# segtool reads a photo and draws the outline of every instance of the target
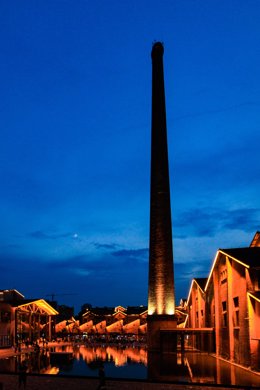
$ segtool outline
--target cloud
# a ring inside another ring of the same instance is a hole
[[[193,261],[186,263],[174,263],[175,281],[175,291],[177,303],[182,297],[187,297],[192,279],[202,277],[208,277],[210,270],[209,265],[207,260],[203,260],[197,261]]]
[[[77,255],[62,259],[56,260],[55,258],[48,262],[52,269],[58,270],[63,273],[76,273],[82,276],[88,276],[100,279],[112,275],[120,273],[119,261],[114,258],[110,255],[104,255],[97,257],[93,257],[88,255],[82,254],[84,255]]]
[[[191,135],[188,142],[178,148],[176,152],[172,150],[173,156],[170,171],[174,173],[174,191],[181,191],[181,196],[185,198],[193,197],[197,194],[201,195],[210,193],[211,199],[211,204],[215,202],[216,198],[224,192],[237,197],[241,197],[249,191],[256,190],[259,188],[258,178],[260,174],[259,156],[258,149],[258,141],[252,142],[253,134],[253,130],[238,135],[229,140],[223,136],[219,139],[216,137],[210,146],[204,134],[200,136]],[[202,139],[199,143],[195,142],[197,138]]]
[[[226,221],[223,221],[223,227],[227,229],[237,229],[242,230],[246,232],[250,232],[254,231],[259,230],[260,223],[259,225],[260,210],[256,208],[250,208],[246,209],[242,209],[234,210],[228,212],[226,217]]]
[[[144,259],[148,260],[149,254],[149,249],[147,248],[140,248],[142,249],[137,249],[121,250],[115,251],[111,253],[112,255],[116,257],[131,258],[140,259]]]
[[[148,273],[148,263],[141,260],[148,257],[148,248],[117,251],[96,256],[81,254],[60,259],[47,259],[39,257],[29,257],[18,254],[11,254],[7,256],[0,256],[1,262],[1,273],[5,284],[2,288],[16,288],[28,297],[44,297],[48,294],[53,292],[57,294],[72,292],[78,293],[79,297],[73,301],[80,305],[88,301],[95,305],[104,305],[130,304],[145,304],[147,299]],[[180,297],[185,296],[193,277],[203,277],[209,273],[209,266],[203,261],[198,262],[194,261],[187,263],[174,263],[176,292]],[[17,272],[23,264],[23,277]],[[65,302],[70,302],[70,297],[64,297]],[[136,266],[132,266],[134,260]]]
[[[96,259],[90,258],[86,255],[77,255],[61,259],[51,259],[48,263],[52,270],[59,271],[63,273],[69,274],[74,273],[85,275],[92,275],[98,272],[100,274],[107,271],[111,269],[113,265],[108,263],[103,259]]]
[[[73,238],[77,238],[77,235],[74,234],[70,232],[71,233],[55,234],[48,234],[43,231],[39,230],[29,233],[29,237],[41,240],[57,240],[57,239],[70,237]]]
[[[114,243],[107,244],[95,242],[92,244],[98,249],[104,249],[113,250],[117,248],[118,246],[118,245]]]
[[[136,266],[142,266],[142,264],[148,260],[148,255],[149,251],[148,248],[116,250],[110,250],[119,246],[116,244],[99,244],[101,243],[93,243],[96,248],[104,248],[109,250],[105,252],[86,254],[80,254],[66,258],[60,259],[52,259],[50,262],[52,268],[59,269],[69,269],[74,272],[74,271],[82,275],[100,275],[98,276],[114,274],[119,275],[122,271],[122,267],[126,268],[132,265],[134,260]]]
[[[201,260],[200,262],[196,261],[189,261],[188,264],[186,263],[175,262],[174,265],[175,275],[175,279],[176,279],[180,281],[189,280],[195,277],[204,277],[208,276],[209,271],[208,262],[207,260]]]
[[[259,225],[260,209],[254,208],[244,208],[232,210],[222,210],[215,208],[194,208],[182,213],[181,212],[174,222],[174,227],[176,231],[176,235],[179,238],[185,238],[189,236],[198,237],[213,237],[217,232],[225,230],[240,230],[246,232],[251,232],[259,229]],[[182,229],[186,229],[183,234]]]
[[[221,212],[207,208],[201,209],[203,208],[194,208],[184,212],[179,215],[176,219],[174,223],[175,229],[180,228],[185,228],[187,236],[193,235],[194,236],[213,236],[217,230],[217,226]]]

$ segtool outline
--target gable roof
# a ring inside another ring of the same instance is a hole
[[[21,301],[18,307],[17,305],[17,309],[19,309],[22,311],[27,311],[35,313],[37,313],[45,315],[45,314],[50,315],[55,315],[59,314],[56,310],[43,299],[39,299],[35,300],[27,300],[21,304]]]
[[[116,306],[114,309],[115,312],[120,312],[118,311],[123,312],[127,310],[127,309],[122,306],[118,305],[120,306]]]
[[[190,300],[191,294],[193,288],[193,284],[196,283],[201,291],[203,293],[204,293],[206,284],[207,284],[208,278],[193,278],[191,283],[189,291],[187,300],[186,304],[187,306]]]
[[[257,231],[254,236],[250,245],[250,247],[259,247],[260,245],[260,232],[258,231]]]
[[[194,278],[194,279],[197,283],[201,289],[202,290],[204,291],[207,281],[208,278]]]
[[[215,256],[205,288],[205,292],[206,291],[210,282],[213,271],[215,265],[218,260],[219,256],[220,253],[225,255],[229,257],[233,260],[239,263],[245,267],[248,268],[260,268],[260,247],[247,247],[245,248],[222,249],[218,250]]]
[[[260,247],[247,247],[245,248],[224,249],[219,249],[219,253],[220,252],[227,255],[232,258],[232,259],[241,263],[248,268],[253,268],[260,267]]]
[[[18,291],[19,290],[13,289],[1,289],[0,292],[0,300],[1,302],[16,301],[20,301],[24,300],[25,296]]]

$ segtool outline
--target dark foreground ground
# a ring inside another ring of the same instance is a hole
[[[95,390],[99,388],[99,384],[99,380],[95,378],[91,378],[65,377],[67,378],[48,375],[45,376],[27,375],[26,388],[28,390],[39,390],[43,389],[54,390]],[[190,384],[185,385],[183,384],[154,383],[143,381],[112,380],[106,380],[106,386],[99,389],[105,390],[113,389],[128,390],[128,389],[135,390],[212,390],[237,389],[241,390],[250,389],[250,387],[242,387],[232,386],[228,387],[222,386],[210,386]],[[0,382],[2,385],[1,390],[5,390],[24,389],[23,385],[19,387],[18,375],[0,374]],[[260,389],[259,387],[254,387],[251,389]]]

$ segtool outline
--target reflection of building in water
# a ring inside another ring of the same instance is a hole
[[[54,329],[54,318],[58,313],[52,306],[42,299],[25,299],[21,293],[14,289],[10,290],[0,290],[0,347],[9,347],[24,340],[35,341],[40,338],[43,334],[46,339],[51,340]]]
[[[116,366],[122,366],[126,364],[127,362],[127,355],[126,355],[124,350],[115,348],[113,347],[108,347],[106,350],[109,360],[112,359],[115,363]]]
[[[83,359],[87,364],[97,360],[108,361],[114,361],[116,366],[122,366],[126,364],[129,360],[135,363],[141,363],[147,366],[147,352],[145,348],[139,347],[128,347],[106,346],[95,346],[89,347],[81,345],[77,348],[67,345],[69,346],[63,346],[55,347],[55,351],[58,353],[66,352],[67,353],[72,353],[73,357],[78,360]]]
[[[117,366],[120,366],[126,364],[129,358],[132,362],[147,364],[147,353],[146,349],[142,347],[138,347],[122,346],[121,347],[109,345],[96,345],[90,346],[80,345],[78,346],[66,345],[55,346],[55,353],[63,353],[72,354],[75,359],[78,360],[83,359],[86,363],[90,363],[95,360],[99,359],[103,361],[114,361]]]
[[[188,318],[185,327],[194,329],[213,328],[215,332],[214,338],[216,350],[216,355],[227,359],[238,364],[258,370],[260,369],[260,234],[258,231],[254,237],[250,246],[245,248],[225,249],[219,249],[216,254],[210,273],[207,279],[193,279],[191,285],[187,302]],[[199,338],[190,338],[192,346],[200,349],[198,343]]]
[[[49,368],[41,370],[41,374],[56,375],[59,373],[59,368],[57,367],[49,367]]]
[[[125,348],[124,352],[129,359],[134,362],[139,363],[147,364],[147,353],[146,349],[140,348],[134,348],[128,347],[126,348]]]

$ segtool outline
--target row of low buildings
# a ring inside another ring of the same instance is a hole
[[[144,335],[147,331],[147,317],[148,313],[147,306],[140,305],[142,306],[130,306],[126,307],[120,306],[114,307],[101,307],[87,308],[81,319],[79,320],[74,319],[73,317],[66,321],[65,320],[57,324],[55,329],[57,333],[85,333],[89,335],[105,335],[116,334]],[[176,311],[176,315],[178,319],[178,326],[183,327],[187,318],[187,314],[183,308],[179,307]]]
[[[10,290],[0,290],[0,348],[5,348],[16,345],[25,341],[32,343],[42,338],[50,340],[57,336],[65,336],[69,334],[79,334],[102,335],[121,334],[142,335],[146,334],[147,328],[146,317],[147,319],[147,306],[134,306],[125,308],[121,305],[114,308],[108,307],[99,307],[88,309],[83,314],[79,321],[72,316],[59,322],[59,309],[54,302],[50,303],[43,299],[26,299],[18,290],[12,289]],[[179,324],[183,326],[187,315],[180,311],[177,311],[178,320]]]

